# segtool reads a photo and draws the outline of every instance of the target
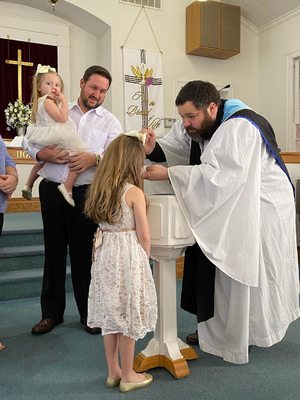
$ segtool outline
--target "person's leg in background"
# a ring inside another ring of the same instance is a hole
[[[2,233],[3,223],[3,213],[0,213],[0,237]],[[5,347],[0,341],[0,351],[4,349]]]
[[[2,231],[4,218],[4,214],[2,213],[0,213],[0,237],[2,233]]]
[[[70,233],[69,247],[71,263],[73,290],[76,302],[80,316],[81,322],[88,333],[100,333],[100,328],[91,328],[87,326],[87,315],[89,286],[91,277],[92,251],[94,234],[98,225],[84,215],[83,210],[88,185],[78,186],[73,188],[73,198],[75,202],[75,207],[71,209],[72,216],[69,222],[69,235]]]
[[[194,245],[187,248],[185,253],[184,266],[184,271],[181,296],[181,308],[197,316],[197,323],[208,320],[210,318],[214,315],[214,296],[215,274],[215,266],[204,254],[196,242]],[[186,336],[186,341],[188,344],[197,345],[198,343],[198,330]]]
[[[54,326],[63,322],[63,318],[65,307],[65,290],[66,268],[66,262],[68,241],[67,224],[70,211],[73,208],[67,204],[61,194],[57,189],[57,184],[42,180],[39,187],[43,223],[45,256],[44,271],[41,298],[42,320],[32,328],[32,334],[41,334],[50,332]]]

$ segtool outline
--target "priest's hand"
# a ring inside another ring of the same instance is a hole
[[[150,154],[151,154],[155,147],[156,141],[156,136],[154,130],[150,129],[145,130],[144,128],[142,131],[142,132],[146,132],[147,134],[145,143],[144,148],[147,155]]]
[[[148,165],[142,175],[143,178],[148,180],[155,181],[167,180],[169,179],[168,174],[168,169],[165,167],[161,165],[150,165],[149,167]]]

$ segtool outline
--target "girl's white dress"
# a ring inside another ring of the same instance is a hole
[[[48,94],[38,99],[38,105],[36,123],[34,124],[30,124],[27,129],[26,136],[30,143],[43,147],[51,145],[56,145],[64,149],[76,152],[85,150],[87,146],[80,136],[76,133],[76,127],[73,121],[69,119],[66,123],[57,122],[51,118],[45,109],[45,101],[48,96]]]
[[[134,185],[126,184],[122,196],[122,216],[120,221],[112,226],[107,223],[101,223],[95,236],[94,247],[94,258],[91,271],[91,279],[88,304],[88,327],[102,327],[102,335],[120,333],[135,340],[142,338],[149,332],[155,330],[157,318],[157,302],[155,286],[148,258],[138,239],[135,228],[135,223],[133,211],[125,202],[125,193]],[[97,247],[97,243],[102,233],[102,243]]]

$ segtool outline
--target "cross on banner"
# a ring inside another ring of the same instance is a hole
[[[143,49],[142,50],[123,48],[124,62],[124,74],[125,116],[125,126],[126,130],[131,130],[145,128],[153,128],[163,134],[163,127],[161,123],[163,116],[162,80],[159,76],[161,75],[161,57],[159,53],[149,52]],[[134,88],[138,85],[138,89]]]
[[[31,66],[35,65],[31,62],[28,62],[22,61],[22,52],[19,48],[17,52],[18,56],[18,59],[16,60],[5,60],[5,63],[9,64],[13,64],[18,66],[18,98],[19,102],[22,102],[22,66]]]
[[[141,109],[142,121],[142,128],[149,128],[149,109],[148,86],[153,85],[162,85],[162,78],[153,78],[152,76],[153,72],[153,68],[147,68],[146,61],[146,54],[145,50],[141,50],[140,54],[141,60],[141,68],[132,66],[131,69],[134,74],[134,76],[125,75],[125,81],[130,83],[139,84],[141,87],[141,103],[142,111]]]

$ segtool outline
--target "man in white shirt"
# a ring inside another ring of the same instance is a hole
[[[236,99],[222,101],[216,88],[209,82],[191,81],[182,88],[176,99],[176,105],[182,118],[184,128],[192,139],[191,156],[192,165],[171,166],[153,165],[147,167],[144,178],[154,180],[170,180],[179,204],[197,242],[193,248],[193,258],[184,273],[189,275],[183,290],[184,298],[184,308],[197,316],[199,346],[204,351],[220,357],[229,362],[240,364],[248,363],[248,349],[250,345],[268,347],[282,340],[290,324],[299,317],[299,284],[293,188],[288,172],[280,156],[273,129],[267,120]],[[160,156],[165,150],[161,142],[155,146],[154,132],[148,132],[146,149],[150,159],[156,162],[166,161]],[[165,156],[168,162],[169,148]]]
[[[32,334],[38,335],[48,333],[57,325],[63,322],[63,318],[65,307],[65,286],[67,253],[68,247],[70,256],[73,290],[80,317],[80,321],[88,333],[100,333],[100,328],[90,328],[87,324],[87,303],[90,277],[93,237],[97,226],[83,214],[83,206],[87,189],[93,178],[98,163],[103,153],[111,141],[122,132],[122,128],[118,119],[101,106],[112,81],[111,74],[104,68],[96,65],[88,68],[80,81],[80,95],[77,101],[69,106],[69,117],[76,123],[77,131],[87,145],[88,151],[70,155],[55,146],[46,147],[41,150],[29,144],[25,137],[24,147],[37,160],[45,162],[38,174],[44,179],[40,182],[39,191],[44,231],[45,258],[43,284],[41,298],[42,319],[32,327]],[[79,174],[73,189],[73,198],[75,202],[75,208],[69,205],[57,188],[60,183],[65,181],[68,174],[69,168]]]

